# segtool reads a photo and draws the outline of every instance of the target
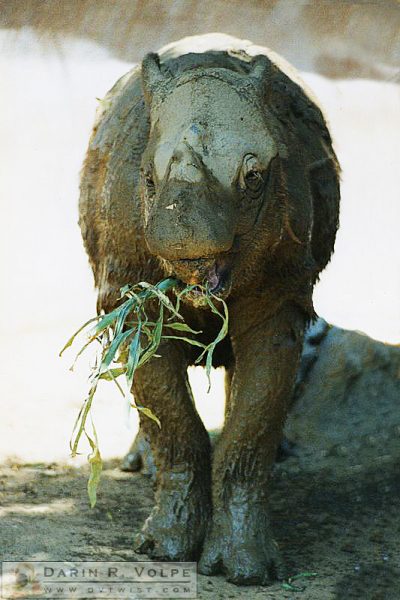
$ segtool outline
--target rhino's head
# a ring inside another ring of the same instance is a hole
[[[176,276],[187,283],[207,283],[214,293],[227,296],[239,281],[245,279],[254,266],[248,255],[257,251],[257,237],[261,235],[263,248],[272,247],[281,234],[281,218],[272,205],[275,201],[272,194],[271,169],[279,150],[279,142],[270,130],[261,99],[260,82],[265,75],[264,57],[256,57],[245,75],[221,68],[196,68],[175,76],[161,71],[158,55],[151,54],[145,58],[142,67],[144,93],[150,110],[151,126],[148,143],[142,162],[142,197],[146,239],[150,252],[161,259],[168,273]]]

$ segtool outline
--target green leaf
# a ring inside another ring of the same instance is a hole
[[[165,291],[176,288],[180,284],[180,280],[179,280],[175,278],[167,278],[155,284],[157,285],[155,286],[162,291]]]
[[[142,413],[155,422],[161,430],[161,423],[157,416],[152,412],[150,408],[149,408],[134,404],[130,405],[135,408]]]
[[[120,299],[121,299],[130,291],[132,286],[129,284],[127,285],[126,285],[121,288],[120,289]]]
[[[176,310],[173,304],[166,294],[156,285],[156,287],[146,282],[140,282],[139,286],[141,286],[148,291],[148,297],[152,295],[156,296],[161,303],[161,307],[163,304],[177,319],[183,320],[183,317]],[[164,290],[169,289],[164,287]]]
[[[120,347],[128,337],[132,335],[133,331],[129,330],[119,334],[114,338],[107,351],[101,362],[100,368],[99,370],[100,374],[101,374],[108,370],[109,366],[113,360],[117,352]]]
[[[138,368],[150,360],[157,350],[161,340],[163,321],[164,312],[164,308],[162,304],[160,306],[160,315],[153,330],[151,343],[149,344],[140,357],[138,362],[137,367]]]
[[[213,313],[217,314],[223,320],[222,326],[215,340],[209,344],[196,360],[195,363],[199,363],[205,354],[207,354],[206,361],[206,372],[208,380],[208,392],[210,391],[211,385],[211,374],[213,353],[217,344],[225,338],[228,332],[229,322],[228,308],[224,300],[213,295],[212,297],[221,302],[223,306],[224,314],[220,313],[207,293],[205,298]]]
[[[203,348],[203,352],[202,355],[206,352],[208,347],[206,346],[202,343],[196,340],[195,340],[181,336],[168,335],[164,335],[162,339],[173,339],[180,340],[195,346]],[[196,362],[198,362],[198,359],[196,359]]]
[[[120,348],[118,356],[116,359],[116,362],[126,365],[128,358],[129,353],[129,349],[128,347],[127,349],[125,344],[124,347],[122,349]]]
[[[129,314],[134,308],[136,301],[135,299],[130,299],[124,303],[120,308],[121,309],[116,320],[115,327],[115,336],[118,336],[122,331],[126,320]]]
[[[282,588],[289,591],[302,592],[306,589],[305,588],[304,586],[297,586],[290,584],[286,582],[283,582],[281,585]]]
[[[96,505],[97,497],[97,491],[103,466],[102,460],[98,446],[97,435],[93,425],[94,433],[94,441],[86,432],[86,435],[92,450],[92,453],[88,457],[90,468],[90,474],[87,486],[88,494],[91,507],[92,509]]]
[[[74,359],[73,363],[70,368],[71,371],[73,371],[76,363],[79,358],[83,353],[92,343],[97,338],[96,334],[95,336],[91,337],[80,349],[78,353],[76,355]]]
[[[122,387],[119,382],[118,382],[116,378],[113,378],[113,381],[123,397],[126,398],[126,395]]]
[[[77,450],[81,436],[85,429],[86,422],[97,387],[97,378],[96,378],[90,389],[89,394],[84,403],[83,407],[81,408],[73,428],[72,437],[70,442],[71,454],[74,458],[77,454]],[[77,428],[78,432],[73,441],[73,436],[76,430]]]
[[[303,592],[307,588],[304,586],[295,585],[291,582],[304,578],[314,578],[319,574],[315,572],[303,572],[290,577],[289,577],[287,581],[282,583],[281,587],[289,591]]]
[[[174,322],[172,323],[166,323],[165,322],[164,327],[168,327],[168,328],[180,331],[192,333],[197,335],[202,333],[202,331],[196,331],[191,328],[187,324],[178,322]]]
[[[89,335],[94,338],[110,326],[115,322],[122,307],[118,307],[110,313],[104,315],[100,315],[98,318],[100,319],[99,323],[93,328]]]
[[[124,366],[125,367],[121,367],[110,369],[100,374],[99,379],[104,379],[102,380],[110,381],[114,380],[126,372],[126,367]]]
[[[72,335],[64,346],[59,353],[60,358],[61,357],[63,353],[67,348],[71,346],[77,336],[80,333],[90,324],[95,321],[101,318],[97,316],[90,319],[85,323]]]
[[[153,335],[154,344],[158,347],[160,343],[162,334],[162,330],[164,317],[164,306],[160,304],[160,312],[159,317],[154,328]]]
[[[129,392],[132,386],[134,374],[138,366],[139,361],[142,350],[140,341],[141,331],[141,326],[139,325],[131,343],[129,348],[128,355],[127,365],[126,370],[126,376],[128,388]]]

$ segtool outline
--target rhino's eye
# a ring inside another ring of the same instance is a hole
[[[253,196],[261,193],[264,181],[258,160],[255,156],[249,154],[244,157],[239,181],[241,190]]]
[[[258,188],[261,183],[262,185],[262,176],[260,172],[254,169],[250,171],[245,175],[245,179],[246,187],[254,190]]]
[[[143,176],[144,182],[146,189],[147,195],[150,197],[154,195],[155,193],[155,186],[154,179],[152,173],[152,171],[149,167],[149,169],[145,171]]]

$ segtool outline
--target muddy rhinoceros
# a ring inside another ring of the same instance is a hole
[[[207,283],[213,294],[224,299],[229,309],[229,333],[214,352],[214,366],[225,366],[230,407],[211,463],[209,436],[195,408],[186,370],[197,358],[196,348],[174,339],[164,341],[158,352],[161,356],[138,369],[132,388],[138,403],[151,409],[161,420],[161,429],[147,417],[140,419],[143,432],[150,441],[157,470],[156,504],[137,539],[136,550],[157,559],[198,560],[201,574],[224,573],[234,584],[264,584],[284,571],[272,534],[267,509],[269,471],[279,444],[301,352],[304,328],[314,317],[312,293],[315,280],[330,259],[338,223],[339,189],[339,167],[322,113],[293,70],[268,50],[233,40],[224,49],[189,52],[178,43],[161,55],[147,54],[142,63],[117,82],[100,107],[82,172],[80,206],[80,225],[98,289],[98,311],[114,309],[122,286],[144,280],[155,283],[170,274],[187,283]],[[200,307],[189,300],[181,307],[186,321],[193,329],[202,331],[200,340],[209,344],[219,331],[220,321],[208,308]]]

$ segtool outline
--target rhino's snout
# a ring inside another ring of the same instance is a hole
[[[233,238],[227,236],[222,239],[217,238],[193,227],[186,227],[184,232],[177,227],[172,226],[169,228],[162,229],[153,234],[146,233],[146,239],[149,250],[154,255],[169,261],[186,261],[200,259],[207,259],[230,250],[232,246]]]
[[[234,216],[219,194],[213,193],[204,184],[183,182],[171,180],[155,200],[149,212],[145,232],[146,241],[150,252],[154,255],[170,261],[212,258],[219,254],[227,252],[232,248],[235,234]]]

